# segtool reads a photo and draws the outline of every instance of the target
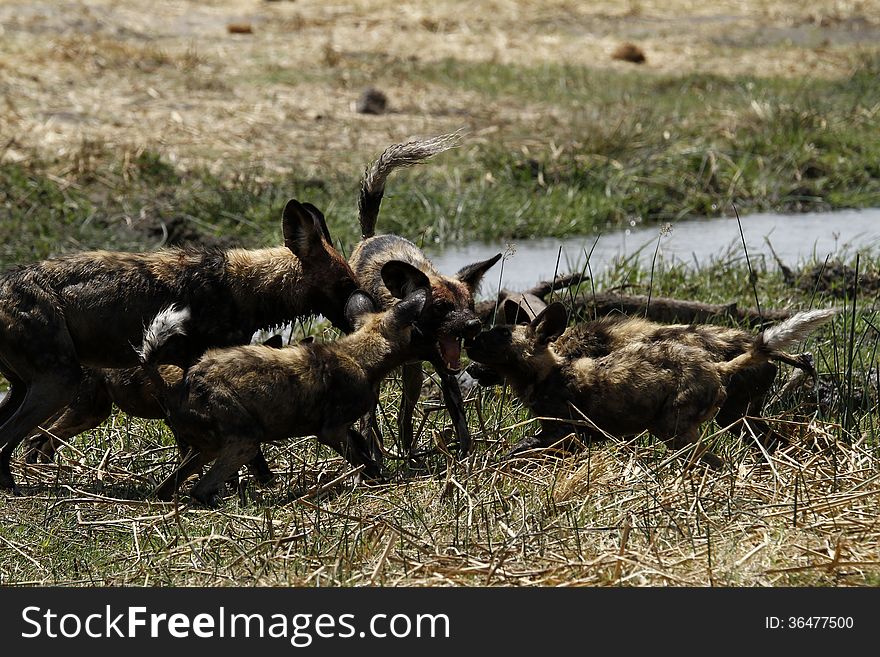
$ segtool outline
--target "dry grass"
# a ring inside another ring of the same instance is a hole
[[[104,429],[97,443],[64,450],[65,465],[30,468],[26,482],[36,494],[4,500],[2,544],[8,556],[0,562],[0,579],[4,584],[211,585],[642,585],[746,586],[801,585],[868,585],[878,583],[880,527],[876,510],[880,488],[876,447],[838,442],[835,428],[819,421],[778,421],[795,439],[794,444],[770,458],[743,444],[727,448],[728,469],[720,476],[701,467],[686,471],[683,455],[672,456],[654,442],[641,440],[596,446],[579,454],[501,461],[503,446],[495,437],[517,429],[507,426],[482,434],[478,453],[464,464],[449,460],[435,475],[398,472],[398,481],[386,485],[352,487],[350,471],[340,459],[315,452],[312,439],[297,440],[272,453],[280,482],[270,489],[248,487],[245,505],[231,499],[217,512],[123,498],[155,477],[159,463],[167,468],[174,455],[172,448],[137,446],[137,439],[120,424]],[[17,533],[8,528],[27,517]]]
[[[394,112],[381,117],[357,115],[352,109],[359,93],[375,73],[404,64],[428,64],[450,58],[460,62],[529,66],[552,64],[628,70],[628,63],[613,61],[610,55],[621,40],[635,40],[652,56],[642,68],[658,74],[700,72],[727,75],[836,78],[850,73],[861,43],[867,48],[880,28],[880,2],[813,1],[808,9],[795,1],[765,0],[703,4],[686,1],[531,2],[499,0],[467,6],[448,0],[427,4],[371,0],[343,5],[312,1],[273,3],[244,0],[139,3],[131,0],[78,0],[62,4],[17,0],[0,5],[0,85],[6,100],[0,108],[0,133],[15,137],[6,158],[64,155],[84,140],[105,141],[110,148],[151,148],[181,167],[208,165],[224,171],[248,161],[271,171],[289,171],[294,165],[318,167],[329,159],[358,166],[388,144],[414,134],[440,133],[464,128],[480,139],[535,137],[536,117],[559,114],[560,108],[546,104],[493,102],[404,73],[384,82]],[[248,24],[253,34],[228,33],[229,24]]]

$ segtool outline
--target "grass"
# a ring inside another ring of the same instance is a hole
[[[677,76],[599,71],[547,65],[537,68],[445,61],[406,70],[413,77],[483,95],[486,103],[515,104],[542,95],[544,105],[565,108],[565,123],[550,115],[528,140],[510,129],[497,140],[466,140],[463,148],[413,172],[396,176],[390,183],[379,229],[417,237],[428,243],[583,234],[627,221],[671,221],[692,215],[721,215],[735,202],[742,211],[792,211],[880,205],[880,89],[877,59],[871,56],[845,79],[804,81],[753,77],[726,78],[698,73]],[[254,166],[218,174],[201,167],[181,171],[154,149],[132,148],[119,157],[100,142],[88,141],[62,160],[0,164],[0,205],[9,216],[5,231],[19,231],[20,217],[28,218],[18,255],[7,239],[3,262],[48,254],[55,235],[45,227],[62,224],[54,249],[106,244],[143,248],[154,244],[162,222],[185,223],[187,231],[249,245],[275,242],[279,211],[287,197],[300,196],[327,210],[332,231],[346,248],[356,240],[355,191],[366,156],[360,166],[325,166],[318,173],[305,167],[280,176]]]
[[[623,262],[595,283],[599,290],[624,283],[640,287],[652,281],[654,295],[685,290],[708,300],[751,302],[753,280],[765,306],[840,306],[845,310],[805,347],[814,353],[824,392],[818,399],[808,386],[781,400],[778,394],[789,373],[782,372],[765,414],[776,429],[791,438],[791,446],[770,456],[708,424],[703,437],[728,464],[722,473],[684,469],[685,455],[674,455],[650,436],[598,443],[578,452],[504,461],[504,450],[535,427],[506,389],[477,390],[468,395],[466,404],[476,452],[462,463],[437,450],[415,471],[395,457],[396,443],[387,437],[389,483],[376,486],[353,485],[349,465],[308,437],[265,447],[279,481],[263,488],[248,480],[215,511],[150,501],[149,492],[177,458],[172,438],[162,424],[117,415],[62,449],[58,464],[14,467],[26,496],[4,499],[0,529],[0,583],[9,584],[120,585],[640,585],[790,586],[878,585],[880,529],[876,524],[878,456],[877,321],[869,299],[842,300],[785,283],[779,273],[758,263],[752,277],[739,257],[720,257],[695,270],[659,262],[652,274]],[[430,381],[417,410],[418,442],[423,446],[446,443],[448,418],[438,410],[438,388]],[[395,432],[399,382],[392,377],[383,388],[380,416],[386,436]],[[877,271],[877,260],[859,258],[861,271]]]

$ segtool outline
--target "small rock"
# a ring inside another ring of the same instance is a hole
[[[387,109],[387,96],[381,91],[373,87],[367,87],[361,94],[356,103],[356,112],[364,114],[383,114]]]
[[[252,25],[249,23],[231,23],[227,25],[227,31],[231,34],[252,34],[253,32]]]
[[[630,42],[626,42],[619,45],[612,54],[612,59],[624,61],[639,64],[643,63],[647,60],[643,50],[638,46]]]

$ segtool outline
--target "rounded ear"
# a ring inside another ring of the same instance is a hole
[[[281,349],[283,346],[283,340],[281,334],[276,334],[264,341],[263,341],[262,345],[270,347],[276,349]]]
[[[298,344],[301,345],[308,345],[313,343],[314,341],[314,336],[307,336],[299,340]]]
[[[371,296],[362,290],[356,290],[351,294],[346,302],[344,309],[344,317],[353,330],[360,328],[368,315],[376,312],[376,305]]]
[[[319,220],[308,211],[305,206],[295,199],[290,199],[283,210],[282,221],[282,227],[285,246],[291,250],[294,254],[301,258],[305,257],[319,247],[323,231]]]
[[[410,293],[402,300],[397,303],[388,311],[392,320],[397,327],[411,326],[419,319],[425,307],[430,302],[430,292],[428,288],[418,288]]]
[[[398,260],[390,260],[383,265],[381,272],[383,282],[389,291],[395,298],[403,299],[418,288],[430,288],[430,282],[426,274],[408,263]]]
[[[508,296],[502,303],[500,316],[504,324],[511,325],[517,324],[518,322],[529,323],[533,318],[529,317],[526,310],[518,302]]]
[[[332,239],[323,214],[318,208],[310,203],[307,202],[302,204],[306,210],[318,224],[326,241],[332,245]]]
[[[484,261],[469,265],[461,269],[456,273],[455,277],[467,286],[472,296],[475,292],[485,273],[502,257],[503,253],[498,253],[497,255]]]
[[[506,323],[511,325],[519,323],[528,324],[537,317],[537,314],[545,309],[547,305],[543,300],[533,295],[524,293],[522,294],[512,294],[506,297],[502,303],[501,309]]]
[[[565,330],[567,325],[568,315],[566,310],[563,304],[559,302],[554,302],[549,305],[531,322],[530,326],[534,330],[538,344],[547,344],[558,338]]]

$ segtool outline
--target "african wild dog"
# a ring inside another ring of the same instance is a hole
[[[153,380],[140,366],[133,368],[100,369],[84,367],[82,377],[73,399],[52,422],[45,431],[30,437],[26,442],[27,462],[51,462],[55,456],[60,443],[97,427],[110,416],[114,405],[130,416],[147,419],[164,419],[166,415]],[[261,452],[249,465],[259,483],[269,483],[273,478],[273,474]],[[160,365],[156,370],[168,387],[179,384],[183,377],[183,370],[175,365]],[[276,334],[261,344],[280,350],[283,345],[281,336]]]
[[[655,342],[676,339],[686,345],[704,349],[712,361],[727,361],[746,352],[754,340],[754,334],[746,330],[705,324],[662,324],[644,319],[615,314],[595,320],[582,322],[569,328],[551,347],[557,355],[567,360],[584,357],[599,358],[634,342]],[[732,376],[726,386],[727,397],[715,418],[720,426],[729,427],[733,433],[755,437],[764,449],[771,451],[787,440],[764,421],[754,416],[759,415],[775,378],[778,368],[774,362],[762,362],[739,371]],[[528,323],[535,317],[534,308],[543,309],[532,301],[525,302],[519,295],[509,295],[501,301],[498,313],[499,323],[515,324],[523,320]],[[500,385],[504,379],[489,366],[474,362],[467,369],[467,373],[483,386]],[[815,378],[816,374],[808,354],[792,355],[775,352],[770,359],[787,363],[802,370]]]
[[[141,343],[144,324],[172,302],[190,307],[195,316],[185,338],[171,339],[158,360],[185,367],[209,348],[248,343],[255,331],[286,323],[303,314],[321,313],[342,330],[348,328],[343,312],[345,301],[357,286],[352,270],[331,243],[323,215],[314,206],[290,200],[285,207],[282,220],[284,246],[257,250],[168,249],[150,253],[90,252],[64,256],[13,269],[0,276],[0,371],[12,388],[0,408],[0,488],[16,490],[9,462],[15,447],[38,426],[59,413],[75,394],[82,378],[82,366],[107,368],[130,367],[139,364],[131,345]]]
[[[402,237],[390,234],[375,236],[375,227],[387,177],[396,168],[413,165],[450,148],[455,144],[455,135],[446,135],[422,141],[413,141],[388,147],[366,170],[362,180],[358,206],[362,240],[353,251],[349,261],[362,287],[376,299],[380,308],[387,309],[410,290],[427,286],[432,292],[426,320],[420,323],[420,334],[413,338],[414,359],[403,366],[403,391],[399,419],[401,443],[408,455],[413,453],[413,412],[419,397],[423,380],[422,360],[430,362],[438,373],[444,400],[453,422],[460,454],[465,455],[470,451],[471,441],[459,387],[455,374],[460,370],[461,340],[476,336],[482,325],[474,310],[474,294],[486,271],[501,258],[501,254],[465,267],[451,277],[440,274],[418,246]],[[379,439],[374,408],[371,412],[371,429]],[[397,260],[392,270],[384,265]]]
[[[780,356],[779,350],[802,339],[837,313],[834,309],[803,312],[751,338],[749,345],[728,360],[712,356],[700,339],[687,340],[698,333],[678,332],[653,340],[633,339],[644,332],[639,320],[627,325],[633,333],[589,334],[589,325],[566,329],[567,315],[563,304],[553,302],[531,324],[492,327],[467,344],[467,354],[475,361],[487,364],[502,375],[532,414],[541,418],[541,432],[520,441],[510,453],[515,454],[534,447],[547,447],[575,430],[572,423],[587,423],[588,428],[576,430],[593,439],[608,435],[627,437],[647,430],[676,448],[698,443],[700,424],[712,418],[723,404],[731,377]],[[590,339],[620,341],[607,349],[590,344]],[[716,455],[706,452],[701,457],[716,468],[722,464]],[[716,335],[705,339],[710,343]]]
[[[147,333],[142,354],[145,370],[156,380],[167,412],[167,420],[178,440],[192,449],[191,455],[155,492],[160,499],[171,499],[179,484],[204,464],[214,461],[208,472],[194,486],[190,495],[198,502],[211,506],[224,481],[258,454],[261,442],[285,439],[294,436],[316,435],[318,440],[336,450],[354,466],[364,465],[364,474],[372,478],[380,477],[380,468],[371,455],[371,447],[351,425],[377,402],[375,392],[378,382],[407,358],[414,325],[422,320],[425,309],[429,308],[430,290],[423,288],[414,290],[385,312],[377,313],[374,301],[361,290],[350,296],[344,311],[355,331],[334,342],[303,344],[279,350],[253,345],[210,350],[187,371],[182,382],[167,387],[151,364],[151,352],[160,347],[166,335],[185,329],[188,313],[169,309],[158,316],[154,323],[166,328]]]

